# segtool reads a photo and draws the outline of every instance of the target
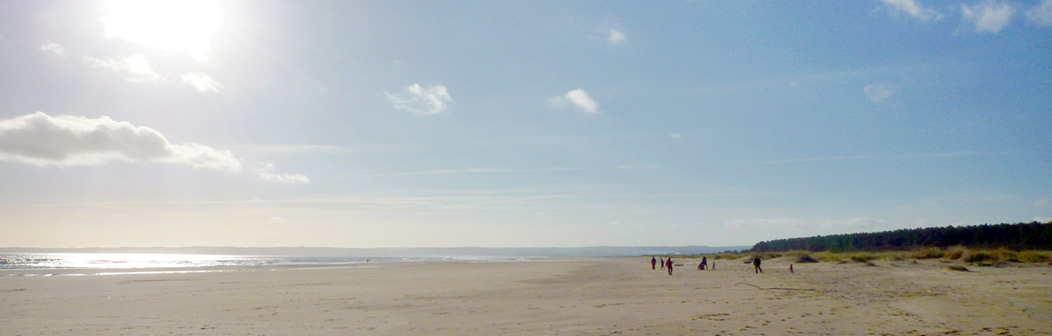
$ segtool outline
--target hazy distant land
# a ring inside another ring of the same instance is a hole
[[[513,257],[610,257],[652,255],[693,255],[729,251],[748,250],[750,246],[596,246],[594,247],[532,247],[510,248],[466,247],[436,248],[341,248],[319,247],[182,247],[178,248],[156,247],[82,248],[0,248],[0,253],[156,253],[179,254],[249,255],[310,256],[398,257],[421,257],[444,256],[462,257],[466,256]]]

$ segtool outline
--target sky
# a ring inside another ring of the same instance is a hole
[[[682,245],[732,246],[782,238],[921,227],[1052,221],[1052,0],[884,1],[253,1],[43,1],[0,1],[0,247],[326,246],[331,247],[546,247]]]

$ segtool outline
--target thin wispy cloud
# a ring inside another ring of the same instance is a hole
[[[387,177],[412,176],[441,175],[468,174],[503,173],[541,172],[580,170],[588,170],[585,168],[551,168],[529,169],[509,169],[487,168],[465,168],[463,169],[453,169],[433,170],[409,172],[404,172],[358,175],[353,177],[358,178]]]
[[[1016,7],[1012,4],[1008,2],[1001,2],[993,0],[985,0],[970,6],[965,4],[961,4],[962,19],[967,23],[973,26],[976,32],[980,32],[997,33],[1004,29],[1011,21],[1016,11]]]
[[[597,102],[591,98],[585,90],[581,89],[574,89],[561,96],[554,97],[550,100],[552,107],[562,107],[568,104],[573,107],[589,114],[597,114],[599,107]]]
[[[110,58],[102,59],[86,56],[82,59],[82,63],[90,67],[104,69],[112,71],[122,76],[128,81],[136,83],[155,83],[165,81],[166,77],[154,71],[145,57],[140,54],[136,54],[129,57],[121,59],[114,59]]]
[[[183,83],[192,87],[198,91],[203,93],[212,92],[218,92],[222,89],[222,85],[217,81],[216,81],[210,76],[204,73],[188,73],[180,76]]]
[[[797,163],[820,162],[852,161],[859,160],[905,159],[920,159],[964,157],[975,156],[985,156],[994,155],[1000,153],[979,152],[965,151],[963,152],[955,152],[928,154],[913,154],[891,155],[859,155],[798,158],[775,160],[763,162],[765,164],[782,164]]]
[[[516,173],[537,173],[567,171],[585,171],[608,170],[630,170],[653,169],[659,169],[663,167],[655,165],[619,165],[621,166],[603,167],[560,167],[538,168],[522,168],[518,169],[500,168],[473,168],[455,169],[433,170],[406,172],[402,172],[375,174],[367,174],[351,176],[355,178],[389,177],[410,176],[441,175],[470,174]]]
[[[1052,27],[1052,0],[1042,0],[1038,5],[1028,10],[1025,14],[1028,22],[1035,25],[1047,27]]]
[[[379,152],[384,152],[393,151],[398,147],[393,146],[375,145],[361,145],[353,147],[345,147],[329,145],[313,144],[255,144],[253,145],[245,145],[234,147],[240,152],[251,152],[266,155],[291,155],[314,154],[343,154],[355,152],[366,152],[370,151]]]
[[[776,217],[772,218],[764,218],[734,219],[724,222],[724,226],[751,229],[781,229],[785,228],[798,229],[852,229],[856,228],[869,229],[883,226],[887,221],[880,219],[874,219],[866,217],[858,217],[842,219],[833,218],[831,219],[808,219],[789,217]]]
[[[306,184],[310,183],[310,179],[306,176],[301,174],[283,174],[275,171],[273,164],[267,163],[260,163],[256,168],[256,172],[259,177],[265,180],[288,184]]]
[[[454,102],[444,85],[435,85],[427,87],[414,83],[404,88],[402,92],[394,93],[384,92],[385,94],[396,109],[402,110],[418,114],[429,115],[437,114],[445,112],[448,108],[448,104]]]
[[[912,18],[923,22],[927,21],[943,19],[943,15],[937,11],[931,8],[926,8],[916,0],[882,0],[882,2],[889,10],[894,15],[900,15],[905,14]]]
[[[206,145],[194,143],[176,144],[169,142],[163,134],[149,127],[137,126],[125,121],[116,121],[108,117],[90,118],[82,116],[51,116],[42,112],[0,121],[0,161],[20,162],[40,166],[67,166],[100,165],[110,161],[141,162],[154,162],[187,165],[197,169],[210,169],[233,172],[240,172],[243,168],[242,161],[227,150],[219,150]],[[281,174],[274,172],[273,165],[265,164],[256,170],[260,178],[285,183],[306,183],[310,180],[299,174]]]
[[[892,92],[893,87],[883,84],[869,84],[864,87],[863,91],[869,100],[873,102],[880,102],[886,99],[892,95],[893,91]]]
[[[142,54],[135,54],[129,57],[118,59],[108,58],[102,59],[89,56],[83,57],[81,63],[89,67],[111,71],[121,76],[127,81],[135,83],[149,83],[154,84],[166,82],[177,83],[188,86],[202,93],[214,93],[222,90],[223,86],[206,73],[196,72],[183,74],[176,77],[170,77],[155,71],[148,60]]]
[[[63,47],[59,44],[51,41],[47,41],[40,46],[40,51],[51,53],[60,56],[65,56],[65,52]]]
[[[626,40],[626,36],[621,32],[616,30],[611,29],[609,35],[607,39],[608,43],[612,45],[618,45],[622,43]]]

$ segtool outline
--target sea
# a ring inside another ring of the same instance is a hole
[[[357,267],[380,263],[431,262],[462,262],[525,261],[537,259],[528,257],[490,256],[442,256],[396,257],[320,256],[242,255],[182,254],[142,253],[0,253],[0,277],[9,276],[23,277],[28,276],[87,276],[98,275],[224,272],[265,269],[269,267],[297,266],[306,267]]]
[[[747,246],[636,246],[632,247],[601,246],[573,248],[486,248],[470,247],[448,248],[316,248],[306,247],[272,248],[200,247],[176,248],[94,248],[47,250],[12,248],[0,248],[0,277],[23,276],[80,276],[140,273],[176,273],[254,271],[294,266],[299,269],[326,267],[368,267],[382,263],[433,262],[518,262],[551,260],[555,258],[645,256],[662,255],[701,254],[722,251],[747,249]]]

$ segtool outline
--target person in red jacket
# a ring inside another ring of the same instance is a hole
[[[668,274],[671,275],[672,275],[673,271],[673,262],[671,259],[671,257],[669,257],[666,261],[666,265],[668,270]]]

